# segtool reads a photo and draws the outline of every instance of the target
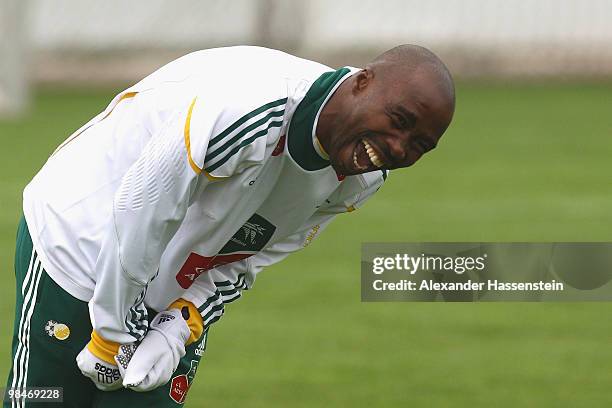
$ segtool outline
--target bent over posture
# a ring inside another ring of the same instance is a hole
[[[16,261],[17,295],[12,367],[7,387],[63,386],[64,406],[108,406],[157,407],[181,404],[194,378],[209,328],[223,315],[225,306],[251,287],[261,269],[279,261],[311,240],[338,214],[358,208],[383,184],[389,170],[411,165],[436,145],[451,121],[454,108],[454,89],[450,73],[436,56],[421,47],[405,45],[387,51],[363,69],[345,67],[337,70],[277,51],[255,47],[235,47],[198,51],[173,61],[115,97],[109,106],[61,144],[24,191],[24,217],[19,227]],[[15,400],[12,406],[23,406],[24,400]]]

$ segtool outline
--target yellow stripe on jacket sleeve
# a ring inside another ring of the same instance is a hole
[[[187,117],[185,122],[184,131],[184,139],[189,163],[191,167],[196,174],[204,173],[204,174],[210,181],[219,180],[222,178],[212,176],[197,165],[193,159],[191,149],[191,139],[190,135],[191,119],[193,111],[197,98],[196,96],[191,103],[188,110]]]
[[[193,160],[191,151],[190,132],[191,118],[192,114],[197,98],[196,96],[189,107],[187,116],[184,128],[184,137],[187,154],[189,163],[192,168],[196,174],[201,174],[202,170]]]

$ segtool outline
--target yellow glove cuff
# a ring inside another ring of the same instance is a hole
[[[169,306],[169,309],[175,308],[181,310],[182,314],[185,315],[182,309],[186,307],[189,313],[189,317],[186,321],[191,333],[186,345],[188,345],[198,340],[201,336],[203,332],[204,328],[202,317],[196,307],[190,302],[184,299],[180,298]]]
[[[113,365],[117,365],[113,357],[119,352],[118,351],[120,344],[116,342],[110,341],[103,338],[94,330],[91,335],[91,340],[87,346],[88,350],[95,356],[108,363]]]

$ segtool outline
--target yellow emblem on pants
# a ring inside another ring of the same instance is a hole
[[[70,334],[70,329],[66,324],[55,322],[57,321],[49,320],[45,326],[45,330],[50,337],[54,337],[60,340],[64,340],[68,338]]]
[[[70,334],[70,330],[68,326],[60,323],[55,326],[53,332],[55,337],[60,340],[64,340],[68,338]]]

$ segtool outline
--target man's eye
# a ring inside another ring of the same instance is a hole
[[[407,128],[409,125],[408,121],[402,116],[398,115],[396,115],[396,120],[399,127],[403,128]]]
[[[397,124],[397,126],[403,129],[412,129],[415,125],[415,119],[411,117],[407,117],[404,115],[398,114],[394,114],[395,120]]]

